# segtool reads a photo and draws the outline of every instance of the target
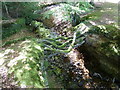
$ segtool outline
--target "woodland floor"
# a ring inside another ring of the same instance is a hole
[[[88,21],[93,25],[99,25],[112,24],[113,23],[118,24],[118,4],[104,3],[102,4],[100,10],[99,8],[97,9],[92,13],[93,17],[94,18],[90,18],[92,19]]]
[[[20,53],[25,45],[26,44],[21,44],[25,41],[20,41],[20,42],[13,44],[3,47],[2,46],[2,51],[0,53],[0,60],[1,58],[0,63],[0,85],[1,85],[0,87],[7,87],[7,88],[16,86],[16,83],[18,82],[14,82],[14,81],[11,77],[13,77],[13,76],[12,74],[10,78],[9,76],[8,78],[8,72],[7,74],[9,67],[7,65],[12,64],[12,60],[13,61],[18,59],[15,58],[20,57]],[[100,25],[109,24],[116,23],[117,25],[118,21],[118,6],[119,5],[106,3],[101,6],[102,8],[103,9],[94,10],[96,11],[91,14],[95,16],[90,20],[89,19],[90,24],[95,25]],[[9,37],[4,40],[3,39],[3,43],[7,41],[14,40],[14,39],[23,37],[28,36],[36,37],[36,35],[30,32],[26,29],[22,30],[19,32]],[[11,66],[13,65],[9,65]],[[7,64],[4,64],[5,63]]]

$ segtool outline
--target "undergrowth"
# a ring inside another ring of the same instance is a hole
[[[23,19],[17,19],[17,21],[15,23],[11,24],[7,24],[2,26],[2,39],[4,39],[11,36],[12,35],[20,31],[24,28],[26,27],[25,24],[25,19],[21,18]]]
[[[21,53],[19,57],[19,60],[17,60],[15,64],[9,69],[9,74],[14,73],[15,80],[19,81],[18,85],[22,87],[22,88],[26,87],[31,88],[29,87],[34,88],[42,88],[46,87],[46,82],[45,77],[46,77],[44,73],[43,71],[42,73],[42,68],[45,67],[41,64],[43,64],[43,60],[44,56],[43,50],[36,42],[36,40],[31,40],[33,39],[29,40],[28,39],[22,42],[24,43],[21,44],[25,44],[23,48],[22,46],[22,50]],[[20,56],[21,56],[23,57],[20,58]]]
[[[100,50],[107,52],[108,56],[113,55],[117,55],[115,54],[120,55],[120,41],[119,43],[120,37],[120,32],[118,28],[115,24],[110,24],[112,25],[104,25],[92,26],[88,33],[92,34],[91,33],[97,34],[103,36],[101,37],[104,41],[105,39],[105,43],[102,43],[101,46],[102,49]]]
[[[33,30],[33,32],[37,33],[35,34],[39,36],[39,38],[44,39],[50,36],[50,30],[45,28],[43,24],[43,23],[35,21],[32,21],[31,23],[31,27]]]
[[[41,28],[40,29],[40,35],[41,37],[41,33],[44,32],[43,35],[45,36],[44,39],[37,39],[29,37],[26,37],[18,39],[11,41],[9,41],[3,44],[3,46],[10,45],[8,44],[16,43],[20,41],[24,41],[22,42],[26,44],[22,48],[21,56],[23,56],[18,60],[16,62],[9,70],[9,74],[14,73],[15,79],[17,81],[19,81],[18,85],[20,85],[22,87],[28,87],[41,88],[48,87],[47,75],[45,69],[45,68],[49,66],[51,64],[46,64],[50,61],[45,61],[46,59],[45,57],[53,56],[50,54],[55,53],[59,53],[64,54],[69,52],[73,49],[72,48],[82,44],[83,39],[82,41],[81,35],[79,31],[75,31],[73,36],[71,37],[63,37],[63,36],[52,38],[48,37],[48,36],[45,32],[47,31],[41,31]],[[36,27],[40,27],[44,28],[43,27],[42,23],[35,23]],[[59,70],[60,70],[59,68],[55,70],[55,72],[60,74]],[[64,44],[61,42],[65,41]]]
[[[74,26],[85,20],[85,19],[89,19],[88,18],[84,18],[84,19],[80,17],[83,13],[84,14],[88,13],[93,10],[93,6],[88,3],[82,2],[78,2],[80,3],[63,3],[59,4],[58,3],[59,7],[57,5],[55,9],[52,9],[48,10],[41,14],[41,17],[44,19],[50,19],[52,15],[53,16],[54,16],[58,18],[58,19],[61,18],[63,22],[64,21],[68,21],[71,22],[73,26]],[[58,14],[60,14],[60,11],[62,16],[63,14],[63,17],[62,17]]]

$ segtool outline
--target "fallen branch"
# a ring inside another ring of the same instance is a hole
[[[15,23],[17,19],[12,19],[10,20],[2,20],[1,19],[0,24],[5,25]]]

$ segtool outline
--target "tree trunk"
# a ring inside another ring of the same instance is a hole
[[[9,12],[5,2],[4,3],[4,4],[6,11],[8,18],[11,18],[9,14]]]

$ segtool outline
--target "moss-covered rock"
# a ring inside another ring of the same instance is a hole
[[[120,45],[119,41],[120,35],[120,30],[114,25],[107,25],[103,26],[95,26],[91,27],[91,29],[89,31],[87,36],[86,37],[86,42],[80,49],[84,54],[84,56],[88,59],[85,59],[89,61],[87,62],[93,62],[89,64],[91,64],[91,68],[94,68],[95,72],[99,72],[103,74],[103,76],[106,72],[106,76],[115,77],[116,79],[120,79],[120,73],[119,66],[120,60],[119,62],[120,50]]]

